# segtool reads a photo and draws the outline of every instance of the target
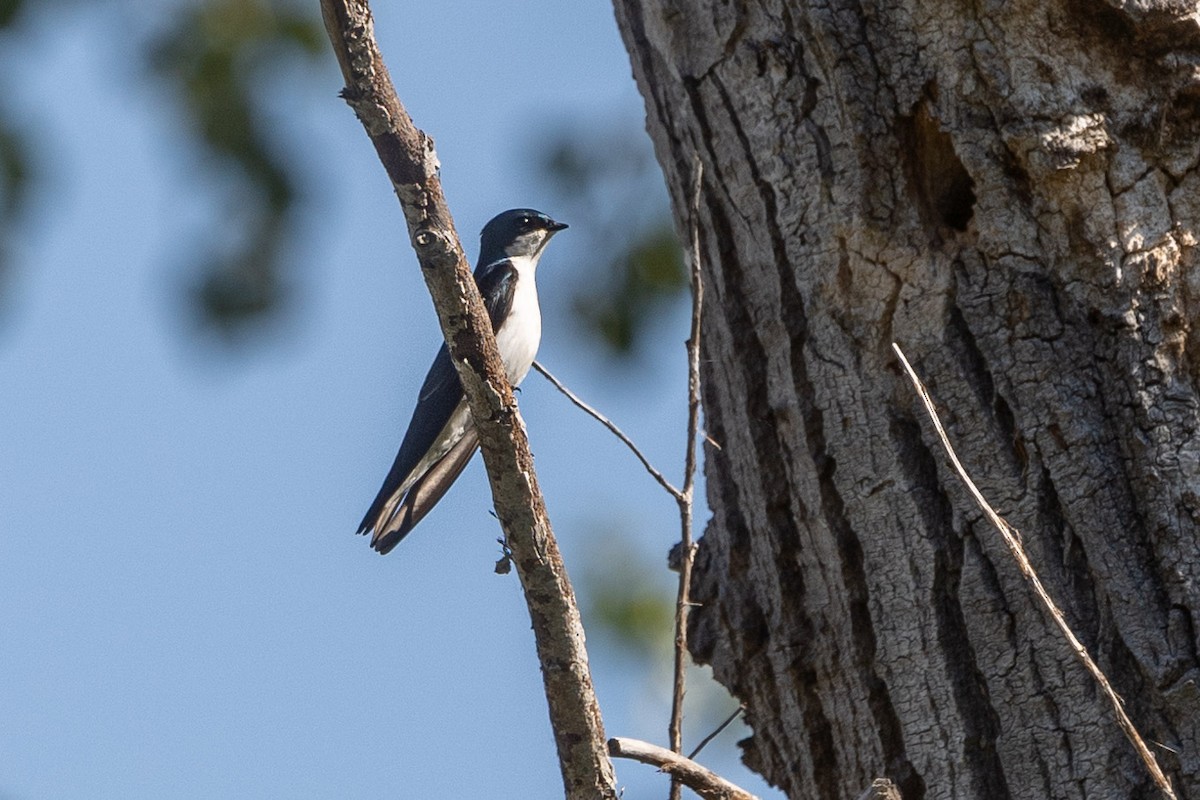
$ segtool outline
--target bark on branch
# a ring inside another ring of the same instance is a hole
[[[602,721],[592,685],[578,609],[552,530],[536,478],[523,423],[501,362],[490,325],[443,194],[432,140],[415,126],[398,98],[374,37],[373,20],[368,3],[362,0],[321,0],[325,24],[347,85],[342,94],[365,127],[400,201],[412,242],[476,424],[492,490],[495,509],[510,547],[531,616],[567,798],[616,798],[615,778],[606,750]]]
[[[639,740],[622,737],[614,737],[608,741],[609,752],[616,757],[627,758],[654,766],[674,779],[690,788],[706,800],[759,800],[756,796],[721,777],[712,771],[677,753],[662,747]]]

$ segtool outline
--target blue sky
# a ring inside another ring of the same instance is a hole
[[[527,616],[515,576],[494,576],[498,532],[478,458],[432,515],[391,556],[379,558],[353,532],[389,466],[440,334],[393,195],[359,123],[335,94],[342,84],[333,59],[271,87],[279,131],[322,189],[294,245],[298,311],[248,352],[232,358],[196,342],[179,299],[178,259],[201,226],[235,211],[206,193],[162,91],[140,80],[127,32],[146,29],[131,3],[59,5],[39,15],[31,39],[5,43],[0,61],[17,93],[8,99],[50,155],[35,211],[19,242],[0,321],[0,733],[0,798],[553,797],[562,793]],[[446,192],[471,258],[482,223],[503,208],[528,204],[557,216],[553,195],[533,177],[529,144],[561,123],[639,126],[643,109],[608,5],[548,2],[378,4],[378,36],[400,94],[416,120],[437,142]],[[660,568],[677,533],[676,508],[613,438],[570,406],[542,378],[531,374],[520,397],[547,502],[566,557],[576,575],[607,530],[625,529],[627,559]],[[567,218],[573,229],[556,239],[538,271],[545,316],[541,361],[622,425],[666,472],[677,477],[682,462],[686,309],[674,309],[651,331],[659,340],[636,367],[619,366],[572,329],[567,298],[588,267],[586,253],[569,242],[589,221]],[[664,742],[669,675],[633,673],[613,642],[593,633],[591,655],[609,733]],[[723,733],[701,759],[760,792],[738,761],[734,742],[745,730]],[[650,768],[624,761],[617,770],[630,798],[666,790]],[[693,743],[707,732],[697,721],[686,736]]]

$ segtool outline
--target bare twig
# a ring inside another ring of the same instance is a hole
[[[938,417],[933,401],[898,345],[893,343],[893,348],[920,397],[941,442],[953,466],[977,504],[1000,533],[1023,575],[1031,586],[1040,603],[1069,644],[1073,652],[1091,674],[1111,703],[1119,725],[1138,753],[1154,781],[1165,796],[1174,800],[1176,796],[1170,782],[1124,710],[1123,704],[1106,677],[1070,628],[1058,606],[1045,589],[1022,545],[1019,532],[998,514],[983,496],[959,460]]]
[[[588,404],[556,378],[551,372],[538,361],[534,361],[532,366],[575,405],[602,424],[632,451],[652,477],[669,493],[678,500],[682,497],[682,492],[678,489],[657,469],[650,462],[630,438],[617,426],[603,414]]]
[[[706,800],[759,800],[756,796],[750,793],[691,760],[664,748],[635,739],[623,738],[613,738],[608,741],[609,753],[614,757],[628,758],[651,765],[672,776],[672,780],[686,785]]]
[[[458,239],[438,178],[438,163],[431,139],[416,127],[399,100],[374,37],[373,20],[367,0],[321,0],[325,25],[347,85],[342,94],[363,124],[399,198],[411,238],[475,422],[492,488],[493,499],[530,611],[567,798],[616,800],[618,795],[598,704],[593,690],[578,610],[537,484],[524,427],[500,358],[488,318]]]
[[[681,535],[681,555],[675,619],[674,684],[669,732],[671,749],[676,753],[682,753],[682,723],[687,661],[687,620],[690,607],[689,593],[696,546],[692,539],[693,507],[697,450],[696,443],[699,426],[700,392],[699,362],[700,336],[703,302],[702,263],[700,253],[699,209],[703,184],[703,163],[697,154],[694,158],[693,190],[690,219],[690,267],[692,298],[691,328],[687,343],[688,365],[688,412],[684,478],[681,495],[675,496],[680,509]],[[670,795],[671,800],[679,800],[681,795],[680,780],[673,777]]]
[[[732,723],[739,716],[745,711],[745,705],[739,705],[739,707],[731,714],[714,730],[704,738],[688,756],[689,759],[694,759],[702,751],[704,747]]]
[[[687,619],[690,608],[695,605],[689,598],[690,585],[696,547],[692,538],[695,478],[697,463],[696,443],[699,432],[700,392],[700,333],[703,304],[702,264],[700,256],[699,207],[703,182],[703,165],[697,155],[695,165],[691,225],[691,263],[692,309],[690,334],[686,343],[688,356],[688,415],[683,488],[677,488],[656,468],[625,433],[603,414],[585,402],[536,360],[532,366],[575,405],[602,424],[631,450],[651,476],[675,499],[680,511],[681,542],[679,548],[679,580],[675,616],[673,687],[672,709],[668,732],[672,751],[682,760],[682,727],[683,705],[686,688],[687,640]],[[692,755],[697,753],[741,713],[740,709],[701,742]],[[670,800],[678,800],[685,780],[673,773]],[[705,438],[714,446],[718,446],[706,433]],[[609,743],[623,741],[635,741],[614,739]],[[655,745],[644,745],[659,750]]]

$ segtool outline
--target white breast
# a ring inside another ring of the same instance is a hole
[[[528,372],[536,355],[540,343],[541,329],[541,318],[535,282],[536,260],[529,258],[512,258],[512,262],[518,273],[512,306],[497,335],[497,343],[510,382],[515,386],[519,384]]]

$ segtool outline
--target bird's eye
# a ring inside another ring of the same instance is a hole
[[[531,226],[532,222],[531,217],[527,216],[522,216],[518,218],[518,224],[523,228],[527,228]]]

